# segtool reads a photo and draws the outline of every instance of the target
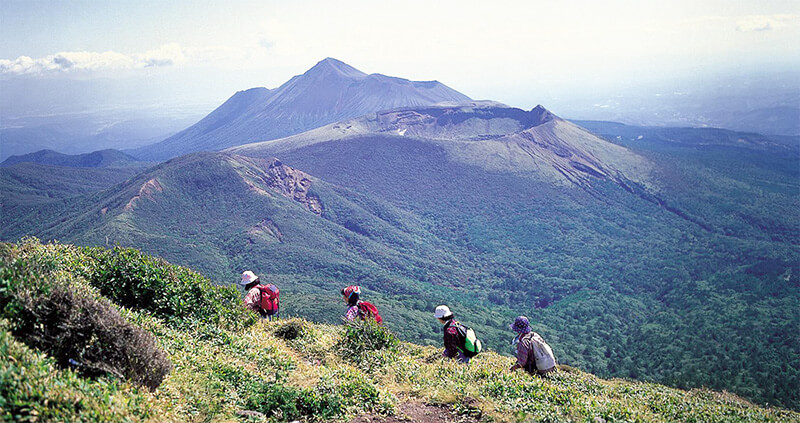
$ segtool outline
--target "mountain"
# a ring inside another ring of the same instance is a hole
[[[334,122],[381,110],[407,106],[430,105],[445,102],[462,104],[471,102],[470,98],[436,81],[414,81],[377,74],[368,75],[336,59],[326,58],[303,74],[294,77],[276,89],[255,88],[237,93],[222,105],[196,124],[158,143],[134,150],[132,154],[145,160],[161,160],[192,152],[205,151],[214,151],[251,142],[279,138],[298,133]]]
[[[15,165],[6,167],[0,167],[0,207],[5,217],[17,215],[26,207],[30,207],[75,196],[94,192],[109,188],[126,180],[141,172],[144,167],[130,166],[118,168],[82,168],[46,165],[31,163],[20,163]],[[24,208],[11,211],[17,206]]]
[[[54,202],[61,204],[62,200],[107,189],[136,175],[153,164],[140,161],[117,150],[109,149],[86,154],[72,155],[63,154],[50,150],[42,150],[35,153],[10,157],[0,164],[0,214],[4,223],[8,221],[8,217],[26,214],[30,209]]]
[[[272,156],[295,157],[295,152],[329,147],[324,144],[340,145],[367,142],[400,142],[404,137],[413,140],[405,144],[420,142],[442,150],[448,158],[444,161],[479,167],[486,171],[522,174],[563,184],[567,183],[588,186],[592,180],[611,180],[623,185],[628,182],[646,185],[651,165],[644,158],[599,138],[587,131],[556,116],[540,105],[528,112],[514,108],[491,106],[439,106],[435,107],[404,108],[380,112],[330,125],[285,139],[250,144],[229,149],[237,154],[259,157]],[[391,162],[373,166],[379,168],[390,167]],[[353,154],[357,154],[358,148],[351,146]],[[368,138],[375,141],[362,141]]]
[[[526,111],[496,105],[405,107],[352,118],[286,138],[241,146],[225,152],[193,154],[172,159],[106,190],[5,214],[0,239],[15,240],[27,235],[88,245],[121,243],[206,272],[219,281],[234,282],[243,269],[252,269],[291,294],[284,301],[287,313],[336,324],[342,311],[330,302],[342,286],[357,283],[363,287],[401,338],[427,344],[442,342],[430,310],[445,302],[476,329],[487,347],[508,354],[508,320],[521,313],[531,317],[538,332],[560,349],[560,361],[601,375],[662,382],[673,386],[722,388],[759,401],[798,409],[798,340],[791,335],[800,331],[800,272],[798,250],[798,158],[752,134],[730,133],[711,143],[705,130],[681,130],[667,138],[598,136],[539,107]]]
[[[241,307],[241,294],[236,287],[224,286],[193,271],[128,248],[84,248],[56,243],[45,244],[29,239],[17,244],[0,243],[0,300],[3,323],[0,327],[0,349],[4,354],[0,364],[0,390],[8,405],[3,410],[5,420],[108,422],[145,421],[323,421],[384,422],[573,421],[630,421],[799,422],[800,414],[779,408],[758,406],[730,393],[701,389],[683,390],[623,379],[605,380],[567,365],[545,378],[534,377],[522,371],[509,372],[513,359],[484,350],[466,366],[441,357],[441,345],[427,346],[399,341],[395,332],[371,322],[326,324],[290,317],[282,310],[280,319],[265,321]],[[282,304],[293,304],[303,293],[281,286]],[[432,321],[430,309],[422,332],[440,337],[441,325]],[[341,308],[337,293],[319,299],[321,308]],[[558,358],[565,350],[564,346],[546,337]],[[463,323],[473,325],[471,316],[464,316]]]
[[[51,150],[44,149],[33,153],[21,155],[13,155],[0,163],[0,167],[6,167],[21,163],[33,163],[58,166],[71,167],[97,168],[118,167],[134,164],[141,161],[133,157],[118,150],[110,149],[102,150],[89,153],[73,155],[64,154]]]

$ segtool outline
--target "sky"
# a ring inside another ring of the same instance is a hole
[[[294,75],[300,74],[325,57],[335,57],[367,73],[379,73],[416,80],[438,80],[476,99],[496,100],[527,109],[547,99],[567,98],[578,102],[590,92],[609,92],[691,78],[800,70],[800,1],[675,0],[665,1],[464,1],[199,1],[54,1],[0,0],[0,82],[30,87],[66,82],[129,87],[113,101],[168,101],[219,104],[236,91],[259,86],[275,88]],[[9,96],[33,91],[4,89]]]

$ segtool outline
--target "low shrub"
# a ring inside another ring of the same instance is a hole
[[[209,280],[197,273],[183,267],[170,264],[162,259],[147,255],[135,249],[116,247],[112,249],[94,247],[81,250],[94,265],[88,267],[83,276],[105,296],[122,306],[149,311],[157,316],[169,319],[182,319],[189,318],[207,321],[216,321],[223,319],[236,323],[253,323],[257,316],[250,316],[241,306],[240,294],[234,286],[224,287],[214,286]]]
[[[351,360],[359,360],[364,358],[368,354],[372,352],[384,350],[394,351],[399,344],[399,340],[394,333],[384,326],[380,325],[373,320],[369,319],[363,320],[357,319],[346,323],[344,332],[341,339],[336,345],[337,350],[343,358]]]
[[[295,319],[284,321],[278,324],[273,332],[275,336],[284,340],[289,341],[304,337],[308,334],[308,329],[303,321]]]
[[[287,420],[296,418],[300,415],[297,409],[297,399],[299,394],[297,389],[286,385],[266,384],[261,384],[258,390],[251,393],[246,403],[248,409],[256,411],[279,420]]]
[[[29,243],[18,249],[8,244],[2,244],[2,266],[0,270],[0,296],[3,305],[2,316],[8,320],[9,329],[16,338],[31,347],[48,353],[61,368],[72,368],[86,376],[110,374],[129,380],[135,384],[155,389],[169,372],[172,366],[165,353],[159,349],[153,335],[127,321],[112,304],[79,279],[59,270],[54,255],[63,254],[63,249]]]
[[[12,333],[29,346],[46,352],[54,358],[59,366],[74,368],[86,376],[97,376],[109,373],[155,390],[173,367],[165,353],[157,347],[154,336],[130,323],[107,301],[97,297],[86,287],[61,281],[52,281],[38,286],[48,285],[45,289],[35,291],[28,289],[21,290],[17,298],[20,307],[12,318]]]
[[[76,247],[55,242],[42,245],[37,238],[25,238],[17,245],[3,243],[0,252],[8,265],[15,261],[17,267],[25,268],[34,275],[44,272],[62,271],[83,279],[99,290],[101,294],[120,306],[147,312],[167,321],[181,324],[188,319],[223,325],[232,329],[246,327],[256,322],[259,317],[242,306],[241,295],[235,286],[217,286],[201,275],[187,268],[171,264],[162,259],[151,256],[131,248]],[[9,282],[0,282],[0,299],[4,294],[5,286]]]
[[[14,339],[8,330],[8,321],[0,320],[0,394],[0,422],[85,422],[148,421],[153,418],[153,409],[146,401],[146,395],[126,383],[116,383],[112,381],[96,382],[79,377],[75,372],[68,370],[59,370],[51,357],[31,349]]]
[[[270,384],[261,384],[258,390],[252,392],[246,402],[248,409],[262,413],[267,416],[282,421],[290,421],[302,418],[307,418],[316,421],[328,421],[342,415],[344,411],[342,398],[335,393],[324,389],[317,389],[313,388],[301,389],[286,385]]]
[[[343,398],[335,392],[312,388],[308,389],[302,389],[298,398],[297,407],[302,416],[308,416],[318,421],[329,421],[343,414],[344,411]]]
[[[376,382],[367,377],[363,373],[350,369],[344,369],[334,373],[334,377],[336,381],[335,391],[342,397],[347,399],[347,403],[348,407],[355,407],[359,409],[374,412],[385,415],[393,414],[396,408],[395,403],[397,399],[392,395],[388,395],[380,391],[376,385]]]

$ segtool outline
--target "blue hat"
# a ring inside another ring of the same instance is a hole
[[[531,331],[529,320],[526,316],[518,316],[515,320],[513,324],[509,325],[510,329],[520,334],[524,334]]]

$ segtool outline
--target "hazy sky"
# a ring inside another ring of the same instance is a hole
[[[356,1],[34,1],[0,0],[0,78],[30,81],[61,79],[104,80],[151,80],[154,91],[168,83],[172,93],[188,101],[220,102],[237,90],[258,86],[275,87],[326,57],[335,57],[367,73],[380,73],[417,80],[436,79],[476,99],[495,99],[518,107],[532,107],[544,96],[579,96],[584,92],[693,76],[800,69],[800,1],[705,1],[699,0],[641,1]]]

